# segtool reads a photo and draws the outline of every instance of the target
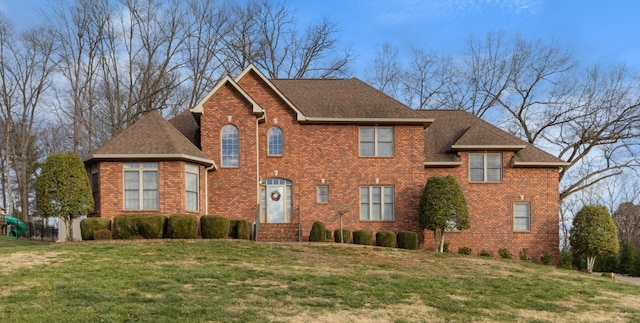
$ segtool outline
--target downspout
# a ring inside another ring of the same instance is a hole
[[[214,163],[213,165],[207,168],[205,168],[205,214],[203,215],[209,215],[209,205],[208,200],[209,196],[208,191],[208,176],[209,172],[216,168]]]
[[[261,201],[260,191],[261,187],[260,176],[260,168],[259,145],[259,125],[260,121],[266,120],[266,112],[263,108],[261,117],[256,118],[256,128],[255,126],[256,131],[255,135],[256,143],[256,216],[255,229],[254,240],[257,241],[258,237],[259,230]]]

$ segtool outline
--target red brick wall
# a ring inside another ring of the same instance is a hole
[[[199,179],[200,183],[201,193],[199,197],[200,201],[200,212],[194,212],[186,211],[185,198],[186,200],[185,183],[185,162],[181,161],[162,161],[158,163],[159,185],[159,210],[128,210],[124,209],[124,190],[123,181],[124,175],[123,162],[102,161],[98,163],[99,187],[101,197],[95,214],[101,217],[112,218],[116,215],[137,213],[170,215],[173,214],[194,214],[199,216],[204,214],[205,202],[204,189],[206,180],[204,167],[199,165],[200,175]],[[86,169],[90,170],[90,166]]]
[[[556,260],[559,254],[558,247],[559,240],[558,233],[559,228],[558,215],[558,170],[553,168],[512,168],[509,163],[513,155],[513,152],[503,152],[503,180],[499,183],[473,183],[469,181],[468,162],[469,153],[460,153],[464,166],[444,169],[426,169],[425,183],[433,175],[452,175],[456,176],[465,195],[470,216],[470,229],[459,232],[445,232],[445,241],[450,243],[449,250],[454,253],[461,247],[472,247],[474,255],[484,249],[492,253],[497,258],[499,248],[508,248],[515,258],[523,248],[528,248],[530,256],[539,262],[541,255],[546,251],[552,254]],[[530,202],[530,232],[514,232],[513,207],[516,202]],[[433,232],[425,231],[425,248],[434,249]]]

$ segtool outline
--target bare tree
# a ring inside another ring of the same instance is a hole
[[[400,88],[406,72],[405,69],[398,60],[398,48],[393,46],[387,42],[381,43],[383,44],[376,45],[374,58],[370,68],[367,71],[366,79],[369,84],[388,95],[394,97],[399,98],[401,95]]]
[[[60,62],[58,71],[65,81],[56,83],[56,107],[61,117],[61,124],[70,123],[68,137],[72,138],[72,148],[75,153],[85,152],[94,148],[100,141],[99,135],[95,134],[97,120],[96,109],[98,100],[97,93],[97,76],[99,72],[99,49],[104,38],[107,21],[111,19],[111,12],[113,8],[108,0],[77,0],[70,3],[60,3],[50,11],[47,18],[55,33],[55,37],[59,44],[58,51]]]
[[[2,62],[0,69],[0,99],[3,106],[2,115],[6,126],[5,141],[9,164],[14,173],[18,194],[21,216],[23,220],[29,220],[30,195],[39,157],[35,136],[34,123],[36,119],[36,112],[43,99],[44,94],[51,86],[50,76],[54,69],[56,63],[53,59],[55,44],[50,30],[46,28],[32,28],[25,31],[17,38],[13,38],[13,33],[9,24],[3,24],[0,39],[0,58]],[[11,191],[11,184],[6,186]],[[5,176],[7,180],[12,177]]]
[[[306,26],[304,35],[299,35],[297,31],[299,27],[295,15],[286,7],[285,3],[274,3],[264,0],[260,2],[250,1],[245,4],[236,4],[231,7],[232,22],[230,26],[230,32],[225,39],[225,46],[223,50],[229,62],[226,66],[229,72],[240,70],[252,63],[264,70],[269,77],[274,78],[282,77],[289,78],[330,78],[348,75],[353,57],[348,48],[337,54],[338,33],[337,24],[325,18],[316,23]]]

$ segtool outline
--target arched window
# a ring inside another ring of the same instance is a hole
[[[226,125],[222,128],[221,137],[221,146],[222,154],[221,163],[222,167],[239,167],[239,133],[237,128],[233,125]]]
[[[283,156],[283,133],[280,127],[271,127],[268,132],[268,155],[277,156]]]

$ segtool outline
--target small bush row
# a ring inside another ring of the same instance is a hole
[[[401,231],[397,233],[390,231],[378,231],[375,236],[375,241],[377,246],[389,247],[394,248],[394,247],[417,250],[418,242],[417,233],[408,231]],[[309,236],[309,242],[325,242],[334,241],[338,243],[349,243],[351,236],[351,232],[346,229],[337,229],[332,232],[326,228],[325,224],[320,221],[315,221],[312,226]],[[363,245],[373,245],[374,241],[373,232],[368,230],[358,230],[353,232],[353,243]]]
[[[81,221],[80,226],[83,240],[106,240],[114,238],[119,239],[156,239],[163,238],[193,239],[198,237],[198,218],[194,215],[176,214],[168,217],[152,214],[125,214],[116,216],[113,220],[113,232],[110,219],[104,218],[88,218]],[[231,237],[229,238],[249,240],[251,228],[247,220],[232,220],[219,216],[201,216],[200,221],[200,230],[203,238],[210,238],[217,239]]]

